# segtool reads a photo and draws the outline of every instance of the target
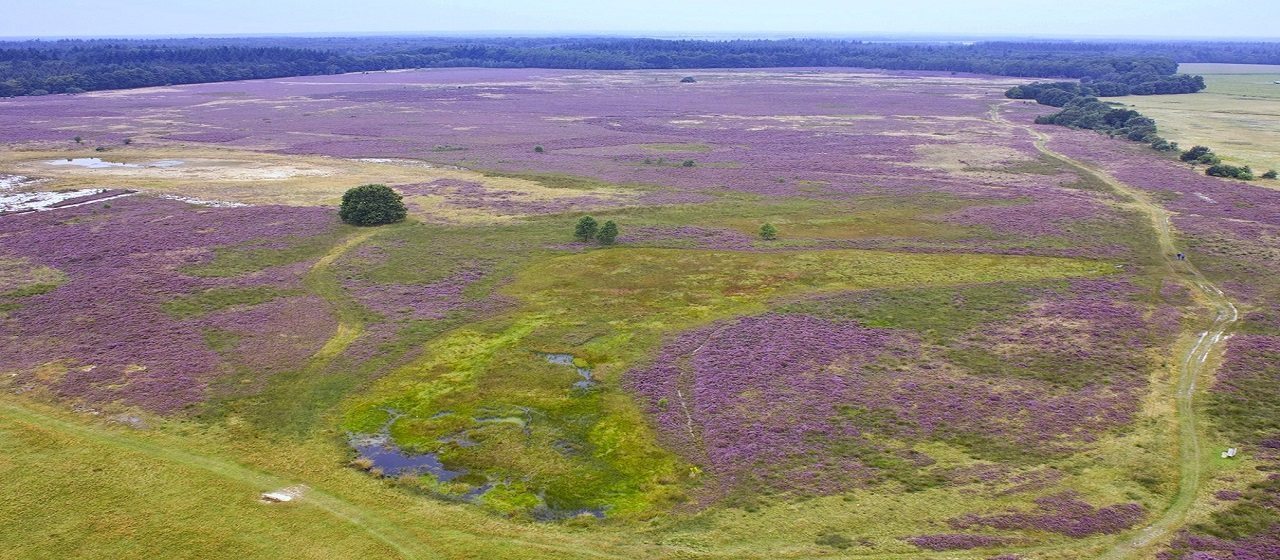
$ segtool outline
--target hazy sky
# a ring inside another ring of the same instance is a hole
[[[872,34],[924,34],[1080,37],[1093,36],[1219,38],[1280,37],[1280,0],[878,0],[635,0],[623,2],[588,0],[5,0],[0,12],[0,37],[28,37],[306,33],[518,33],[522,34],[573,33],[666,35],[699,34],[867,35]]]

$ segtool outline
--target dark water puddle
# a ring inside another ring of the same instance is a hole
[[[566,366],[575,368],[577,372],[582,379],[573,384],[574,388],[581,390],[589,390],[595,387],[599,383],[593,379],[592,371],[588,368],[576,366],[575,358],[572,354],[562,353],[540,353],[546,361],[553,364]]]
[[[450,470],[444,466],[437,453],[431,452],[419,454],[407,453],[392,442],[390,436],[384,432],[379,434],[352,436],[350,443],[360,456],[372,463],[371,469],[378,469],[384,476],[395,477],[404,474],[416,474],[429,473],[441,482],[448,482],[467,473],[463,470]]]
[[[350,434],[348,440],[350,447],[356,451],[365,469],[381,476],[393,478],[405,475],[431,475],[438,483],[453,483],[452,488],[470,487],[458,493],[439,490],[430,491],[443,499],[476,503],[490,490],[500,485],[506,485],[511,481],[493,480],[483,475],[460,468],[452,469],[446,467],[437,452],[410,453],[397,446],[390,435],[390,428],[402,415],[389,409],[390,418],[376,433]],[[548,506],[543,496],[539,494],[539,504],[528,513],[537,521],[552,522],[588,516],[600,519],[605,518],[605,508],[560,509]],[[499,415],[476,417],[477,422],[495,422],[516,424],[527,430],[531,412],[525,408],[523,416]],[[466,448],[481,444],[471,438],[465,430],[439,439],[440,442]],[[572,355],[554,355],[557,361],[552,363],[573,365]],[[580,451],[566,441],[557,441],[557,448],[566,447],[561,451],[567,453]],[[591,381],[587,368],[577,368],[581,374],[586,369],[585,381]],[[453,412],[442,412],[435,416],[449,415]]]
[[[349,436],[349,444],[366,463],[368,470],[378,472],[387,477],[428,474],[441,483],[456,482],[472,484],[476,486],[461,496],[467,500],[474,500],[492,487],[487,478],[481,475],[469,473],[466,469],[450,469],[444,465],[438,453],[433,452],[419,453],[408,453],[393,442],[389,432],[391,425],[402,415],[390,410],[391,418],[375,434],[353,434]],[[478,444],[462,434],[451,438],[443,438],[442,442],[453,443],[462,447],[469,447]]]

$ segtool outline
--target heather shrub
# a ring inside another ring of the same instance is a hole
[[[599,225],[591,216],[584,216],[576,223],[574,237],[581,241],[589,241],[597,236]]]
[[[385,185],[377,184],[368,184],[353,188],[344,193],[338,215],[344,222],[355,225],[368,226],[387,224],[403,220],[407,214],[407,209],[403,203],[401,195]]]
[[[613,245],[619,232],[618,228],[615,222],[611,221],[606,221],[597,233],[596,238],[601,244],[608,245]]]

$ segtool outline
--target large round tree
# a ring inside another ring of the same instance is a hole
[[[400,194],[385,185],[379,184],[366,184],[348,190],[343,196],[339,212],[340,219],[350,224],[364,226],[380,225],[400,221],[406,217],[407,211]]]

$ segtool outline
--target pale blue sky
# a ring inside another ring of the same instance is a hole
[[[1280,37],[1280,0],[791,0],[636,0],[624,2],[588,0],[6,0],[0,11],[0,37],[31,37],[311,33],[545,34],[562,33],[673,35],[806,35],[941,34],[961,36],[993,36],[1239,38]]]

